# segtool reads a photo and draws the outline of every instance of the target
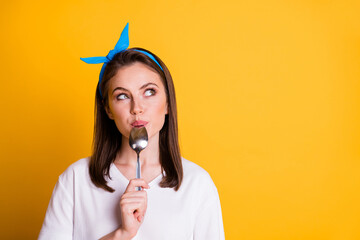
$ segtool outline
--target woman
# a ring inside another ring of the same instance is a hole
[[[138,48],[128,49],[128,23],[122,33],[119,41],[113,50],[105,57],[81,59],[89,63],[104,63],[100,74],[98,87],[96,92],[94,144],[92,156],[78,161],[71,165],[59,178],[52,195],[40,234],[38,239],[153,239],[185,239],[224,239],[224,235],[220,203],[216,187],[207,172],[195,164],[181,157],[178,144],[176,99],[172,78],[166,66],[158,57],[146,50]],[[133,127],[145,127],[148,133],[148,145],[141,153],[140,158],[142,179],[135,179],[136,153],[128,146],[130,132]],[[142,187],[141,191],[136,191],[136,187]]]

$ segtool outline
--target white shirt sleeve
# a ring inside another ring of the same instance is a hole
[[[224,231],[221,207],[219,196],[217,189],[209,174],[206,172],[200,175],[205,175],[198,186],[199,198],[199,203],[197,211],[197,215],[195,220],[194,233],[194,240],[225,240]]]
[[[220,202],[219,198],[214,196],[214,198],[206,202],[202,207],[198,214],[195,225],[194,232],[194,240],[225,240],[224,232],[222,216]]]
[[[71,189],[66,189],[62,182],[61,175],[53,191],[52,196],[47,209],[45,218],[39,235],[38,240],[71,240],[73,235],[73,200],[72,193]]]

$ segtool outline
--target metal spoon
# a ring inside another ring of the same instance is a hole
[[[147,147],[148,141],[148,135],[145,127],[139,127],[141,128],[133,127],[130,133],[129,142],[130,147],[136,152],[137,156],[136,176],[136,178],[141,178],[141,168],[139,160],[139,155],[142,150]],[[140,191],[141,189],[141,187],[136,187],[136,190]]]

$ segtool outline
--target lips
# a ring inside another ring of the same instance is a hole
[[[142,127],[146,126],[146,125],[148,122],[140,120],[136,120],[138,121],[134,121],[132,124],[131,122],[131,126],[139,128]]]

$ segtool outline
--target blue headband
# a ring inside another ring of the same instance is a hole
[[[127,49],[129,45],[128,29],[129,23],[127,23],[121,34],[120,38],[116,44],[113,50],[110,50],[110,51],[106,57],[97,57],[79,58],[84,62],[89,64],[93,64],[104,63],[101,69],[99,77],[98,87],[101,98],[102,96],[102,92],[101,94],[100,86],[103,76],[105,68],[108,62],[111,61],[116,54]],[[154,57],[153,55],[145,51],[133,49],[135,51],[140,52],[146,55],[158,65],[161,69],[163,72],[163,69],[159,63]]]

